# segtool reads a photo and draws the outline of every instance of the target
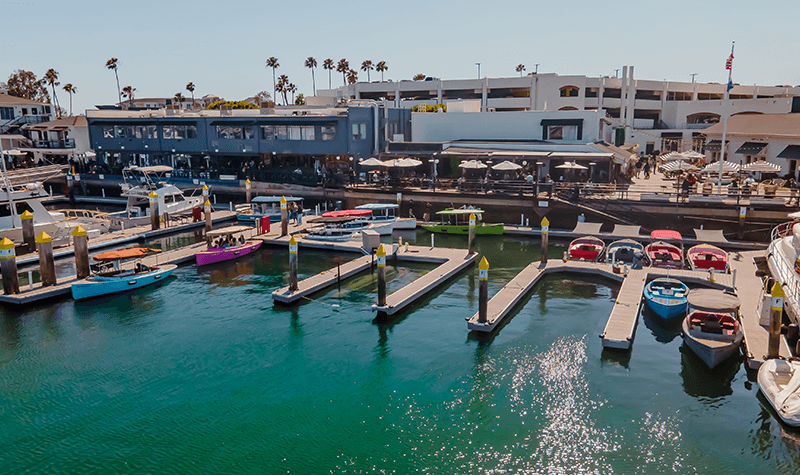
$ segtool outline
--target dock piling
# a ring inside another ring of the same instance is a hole
[[[34,283],[33,280],[33,270],[28,270],[27,274],[28,276],[28,280],[29,290],[33,290]]]
[[[785,293],[780,283],[775,282],[771,289],[771,296],[772,296],[770,308],[771,312],[771,316],[769,332],[767,359],[773,359],[779,357],[781,328],[783,308]]]
[[[205,224],[205,231],[208,232],[212,230],[212,209],[211,204],[207,199],[204,204]]]
[[[288,219],[287,202],[284,196],[282,196],[280,201],[281,219],[281,236],[285,236],[288,235]]]
[[[42,287],[45,287],[57,284],[54,262],[52,243],[52,237],[43,231],[36,239],[39,255],[39,259],[41,282]]]
[[[32,252],[36,251],[35,235],[34,233],[33,216],[31,212],[27,210],[20,215],[22,226],[22,231],[23,241],[27,246],[28,249],[27,252]]]
[[[468,245],[468,254],[474,254],[474,244],[475,231],[476,217],[474,213],[471,213],[469,217]]]
[[[731,285],[735,290],[736,286],[736,279],[737,269],[733,269],[731,273],[732,275],[732,281]]]
[[[741,206],[739,209],[739,216],[738,225],[739,223],[738,232],[738,238],[743,240],[744,234],[744,230],[746,219],[747,207]]]
[[[377,303],[378,307],[384,307],[386,304],[386,280],[385,275],[386,253],[381,243],[376,252],[377,262],[378,296],[378,301]]]
[[[298,244],[294,236],[292,236],[289,241],[290,269],[290,279],[289,290],[293,292],[298,290],[298,281],[297,277],[298,267]]]
[[[246,201],[249,205],[251,202],[251,182],[248,177],[245,182],[246,196]]]
[[[88,277],[90,273],[88,250],[88,240],[87,233],[81,226],[77,226],[72,232],[76,267],[76,274],[78,279],[82,279]]]
[[[489,263],[485,256],[484,256],[479,264],[479,315],[478,322],[483,324],[487,322],[488,294],[488,275]]]
[[[547,264],[547,259],[549,240],[549,221],[545,216],[541,222],[542,249],[542,254],[541,261],[543,264]]]
[[[435,246],[435,234],[432,233],[431,236],[431,248],[432,250]]]
[[[154,190],[148,194],[149,202],[149,208],[151,224],[151,230],[158,230],[160,226],[159,220],[158,203],[158,193]]]
[[[0,271],[2,274],[2,282],[5,295],[14,294],[19,294],[19,282],[16,262],[15,245],[9,238],[4,238],[0,243]]]

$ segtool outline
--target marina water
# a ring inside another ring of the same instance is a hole
[[[0,308],[0,473],[491,473],[700,473],[705,474],[800,473],[800,434],[778,424],[738,358],[710,372],[690,351],[683,350],[677,324],[665,329],[643,314],[631,353],[603,352],[599,336],[610,313],[619,284],[598,278],[561,274],[547,276],[519,306],[505,326],[491,335],[468,333],[464,319],[477,312],[477,269],[472,267],[395,319],[378,320],[369,308],[376,300],[376,274],[365,272],[294,307],[273,306],[270,293],[288,280],[288,251],[267,247],[248,259],[201,268],[183,265],[167,283],[126,294],[80,302],[66,300],[18,311]],[[517,237],[478,237],[477,251],[488,258],[490,297],[527,264],[540,258],[539,242]],[[355,256],[300,250],[301,279]],[[434,265],[395,263],[387,259],[389,293],[432,269]],[[437,236],[436,246],[466,247],[466,237]],[[403,239],[423,244],[431,242],[427,233],[410,233]],[[551,258],[559,258],[564,249],[551,244]]]

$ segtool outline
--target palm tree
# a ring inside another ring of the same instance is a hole
[[[266,62],[266,67],[274,69],[273,70],[273,91],[277,91],[277,85],[275,75],[276,77],[276,69],[280,66],[276,57],[270,57]]]
[[[347,80],[348,84],[353,84],[357,82],[358,80],[358,74],[356,70],[350,69],[347,74]]]
[[[305,60],[305,67],[310,68],[312,73],[312,83],[314,95],[316,95],[315,82],[314,68],[318,67],[317,66],[317,61],[312,55]]]
[[[381,73],[381,81],[385,80],[383,75],[384,71],[388,70],[388,66],[387,66],[385,61],[381,61],[379,62],[378,62],[375,68],[375,70]]]
[[[301,93],[300,93],[295,100],[295,105],[305,105],[305,98],[303,94]]]
[[[290,83],[289,82],[288,75],[284,74],[278,77],[278,91],[283,95],[284,101],[284,105],[288,105],[287,92],[289,92],[288,88]]]
[[[182,104],[184,100],[184,97],[181,92],[177,92],[173,98],[173,103],[177,103],[179,110],[182,106]]]
[[[522,74],[526,69],[525,65],[520,63],[520,64],[516,66],[516,70],[518,73],[519,71],[521,78],[523,74]]]
[[[186,85],[186,90],[187,90],[191,93],[192,99],[193,108],[197,107],[196,106],[195,100],[194,96],[195,86],[192,81]]]
[[[129,107],[133,106],[134,94],[135,90],[137,89],[131,86],[127,86],[122,89],[122,95],[128,99]]]
[[[420,73],[415,75],[414,75],[412,79],[414,81],[421,81],[425,80],[426,76],[426,75]]]
[[[290,92],[292,95],[292,103],[295,103],[295,99],[294,95],[297,90],[297,86],[292,83],[289,83],[286,88],[287,92]]]
[[[70,116],[72,116],[72,95],[73,93],[77,93],[77,88],[70,83],[68,83],[63,86],[63,90],[69,93],[70,97]]]
[[[59,73],[53,68],[51,68],[45,73],[44,77],[48,85],[50,85],[52,88],[54,100],[54,105],[58,114],[60,108],[56,94],[55,89],[56,85],[57,86],[61,84],[57,81]],[[58,115],[60,116],[60,112]]]
[[[337,72],[341,72],[343,75],[343,84],[346,85],[347,83],[347,76],[346,76],[349,70],[349,62],[344,58],[343,58],[339,60],[339,61],[336,68]]]
[[[366,71],[368,75],[368,82],[370,82],[371,81],[370,76],[370,72],[373,68],[374,70],[373,64],[371,60],[366,60],[362,62],[361,69],[362,71]]]
[[[106,68],[114,71],[116,78],[117,85],[118,91],[118,100],[121,104],[121,98],[122,96],[119,83],[118,72],[118,59],[113,57],[106,62]]]
[[[324,60],[323,64],[323,68],[329,71],[329,89],[331,89],[331,72],[334,68],[334,63],[332,59],[328,58]]]

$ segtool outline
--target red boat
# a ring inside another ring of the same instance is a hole
[[[568,249],[568,253],[569,259],[573,260],[596,261],[601,254],[605,246],[604,242],[600,239],[592,236],[586,236],[575,239],[571,242]]]
[[[329,211],[322,214],[323,217],[367,217],[372,215],[372,211],[368,209],[348,209],[350,210],[345,210]]]
[[[650,262],[651,267],[670,269],[682,269],[683,265],[682,236],[677,231],[667,230],[656,230],[651,232],[652,243],[645,248],[645,252]],[[676,246],[664,240],[671,240],[680,242],[681,247]]]
[[[713,269],[717,272],[727,273],[728,267],[728,256],[725,251],[715,246],[708,244],[702,244],[691,247],[687,252],[687,258],[692,269],[695,270],[704,270]]]

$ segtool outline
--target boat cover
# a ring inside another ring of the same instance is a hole
[[[672,230],[655,230],[651,232],[651,239],[667,239],[682,240],[682,236],[679,232]]]
[[[148,248],[130,248],[120,250],[110,251],[96,255],[92,258],[97,261],[113,261],[143,257],[153,253],[162,252],[158,249]]]
[[[718,290],[710,289],[693,289],[688,294],[687,299],[690,306],[695,309],[708,312],[736,312],[741,305],[738,297],[730,293]]]
[[[447,209],[440,211],[436,212],[437,215],[466,215],[474,213],[475,214],[482,214],[485,210],[477,209],[468,209],[461,208],[457,209]]]
[[[282,197],[280,196],[258,196],[251,199],[251,203],[279,203]],[[303,201],[303,198],[289,196],[285,198],[287,202],[296,202]]]
[[[218,229],[210,231],[206,233],[206,237],[217,237],[222,236],[249,231],[253,231],[253,228],[248,226],[229,226],[227,227]]]
[[[355,217],[370,216],[372,213],[372,211],[368,209],[352,209],[350,210],[345,210],[329,211],[322,214],[322,217],[337,217],[335,218],[344,217]]]
[[[400,207],[398,204],[376,203],[370,203],[372,204],[367,204],[356,206],[355,209],[380,210],[396,209]]]
[[[695,234],[698,241],[709,242],[720,242],[724,243],[728,242],[724,236],[722,230],[708,230],[694,229]]]
[[[591,235],[600,233],[600,228],[602,227],[602,223],[578,222],[576,226],[572,232],[579,234],[587,234]]]

